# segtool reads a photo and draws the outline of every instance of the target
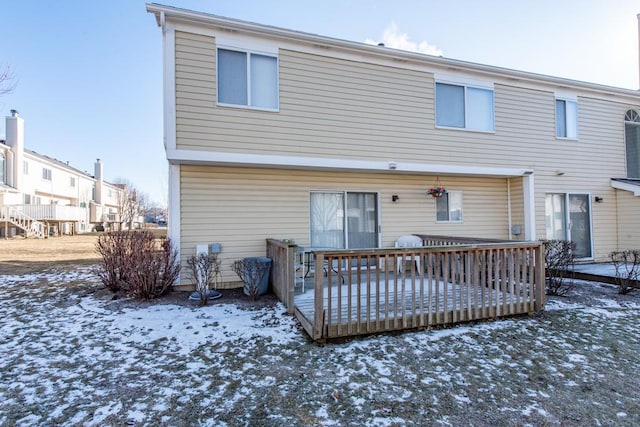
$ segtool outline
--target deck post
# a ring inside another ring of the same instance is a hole
[[[545,293],[546,289],[545,282],[546,277],[545,272],[545,257],[544,246],[541,242],[537,248],[536,267],[536,283],[534,311],[540,311],[544,309],[545,301]]]
[[[324,278],[322,272],[322,267],[324,264],[324,255],[321,253],[313,253],[315,269],[314,278],[314,317],[313,336],[314,340],[320,340],[324,338]]]

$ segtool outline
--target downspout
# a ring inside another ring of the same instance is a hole
[[[536,239],[535,220],[535,188],[533,171],[527,171],[523,178],[524,204],[524,226],[525,240],[532,241]]]
[[[512,218],[511,197],[511,190],[510,179],[512,178],[507,178],[507,201],[508,207],[507,205],[508,211],[508,240],[512,240]]]

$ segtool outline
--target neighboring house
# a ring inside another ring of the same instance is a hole
[[[610,251],[640,246],[640,93],[634,91],[341,40],[170,7],[151,4],[146,7],[162,28],[164,56],[164,141],[169,167],[169,236],[178,244],[183,264],[199,244],[221,242],[226,281],[237,280],[227,267],[233,259],[265,254],[265,237],[293,239],[302,246],[350,248],[392,247],[397,236],[414,233],[524,240],[555,238],[574,240],[580,260],[606,260]],[[426,191],[440,183],[448,192],[441,198],[430,197]]]
[[[102,227],[109,229],[119,222],[119,205],[125,191],[121,186],[105,182],[103,178],[103,166],[99,158],[95,165],[95,176],[90,175],[60,161],[24,148],[24,122],[16,110],[11,110],[11,116],[6,117],[6,140],[0,140],[0,237],[9,237],[17,235],[40,237],[57,234],[68,234],[88,232]]]

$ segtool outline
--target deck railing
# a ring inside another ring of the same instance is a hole
[[[501,243],[506,240],[486,238],[468,237],[447,236],[437,235],[415,234],[423,240],[423,246],[442,246],[463,245],[487,243]]]
[[[29,205],[11,205],[12,208],[23,213],[27,216],[34,219],[42,221],[85,221],[87,218],[87,212],[86,208],[74,206],[49,204],[47,205],[27,204]]]
[[[311,337],[317,340],[406,329],[412,329],[535,312],[543,309],[545,300],[544,285],[544,254],[542,244],[534,242],[506,243],[508,242],[453,246],[335,251],[318,251],[313,253],[314,265],[327,267],[324,273],[315,274],[314,284],[313,307],[305,305],[302,299],[296,301],[296,314]]]
[[[270,281],[273,290],[276,295],[285,305],[289,313],[294,314],[294,284],[295,278],[294,261],[296,244],[281,240],[271,239],[267,239],[266,246],[266,256],[272,260],[272,264],[270,274]]]

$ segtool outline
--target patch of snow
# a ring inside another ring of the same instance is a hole
[[[570,354],[569,353],[568,358],[571,362],[579,363],[583,363],[583,364],[587,363],[587,358],[584,356],[580,354]]]

